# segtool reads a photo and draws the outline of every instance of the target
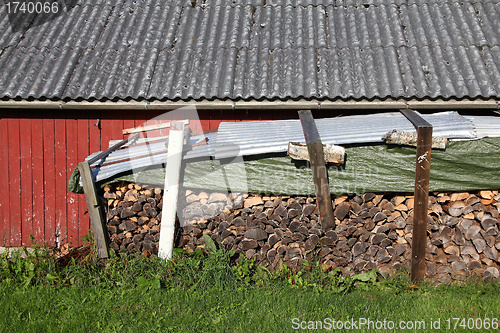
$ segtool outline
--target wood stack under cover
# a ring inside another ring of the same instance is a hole
[[[413,197],[408,195],[366,193],[358,195],[332,197],[335,217],[335,228],[323,230],[319,222],[316,198],[304,196],[271,196],[213,192],[188,190],[179,197],[183,208],[182,219],[187,221],[188,225],[179,229],[176,245],[190,251],[204,247],[203,235],[207,233],[220,247],[240,253],[273,271],[282,263],[290,267],[301,268],[304,261],[318,260],[327,267],[338,267],[346,274],[362,272],[377,268],[384,276],[398,269],[408,269],[411,257]],[[500,196],[497,191],[483,191],[476,193],[435,193],[429,197],[427,265],[427,276],[441,282],[464,279],[472,273],[488,279],[499,277],[500,247],[499,220]],[[107,217],[112,249],[118,252],[143,252],[156,254],[158,246],[162,192],[160,188],[129,184],[106,187],[104,194],[107,204]]]
[[[107,204],[106,214],[107,226],[110,237],[110,248],[117,252],[142,252],[147,251],[148,253],[157,254],[158,250],[159,233],[160,227],[163,189],[157,188],[153,188],[149,186],[142,186],[135,184],[121,184],[116,186],[110,185],[105,186],[103,196]]]

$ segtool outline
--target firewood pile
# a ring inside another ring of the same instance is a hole
[[[336,228],[322,230],[315,198],[303,196],[275,196],[219,193],[188,190],[180,196],[183,209],[181,220],[186,221],[187,225],[179,229],[176,246],[191,252],[204,247],[203,235],[209,235],[219,247],[228,250],[232,249],[272,271],[284,264],[290,267],[301,268],[304,261],[319,261],[326,267],[339,267],[345,275],[377,269],[385,276],[399,269],[409,269],[411,256],[413,197],[409,195],[367,193],[356,195],[332,197]],[[499,216],[500,198],[498,191],[481,191],[477,193],[434,193],[429,196],[428,243],[426,258],[427,276],[440,282],[464,279],[472,273],[488,279],[499,277],[500,249]],[[107,217],[112,249],[118,252],[139,252],[157,254],[159,235],[162,189],[134,184],[106,186],[104,194],[107,204]]]
[[[117,185],[105,185],[103,197],[106,203],[106,214],[107,226],[110,238],[110,248],[116,252],[144,252],[154,254],[158,254],[158,246],[162,204],[162,189],[148,186],[142,186],[135,184],[121,184]]]

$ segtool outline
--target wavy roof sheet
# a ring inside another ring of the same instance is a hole
[[[305,142],[304,135],[300,120],[296,119],[288,120],[249,122],[225,122],[221,123],[218,130],[217,141],[215,148],[215,158],[219,159],[243,156],[287,151],[289,142]],[[335,144],[339,145],[354,144],[381,143],[385,134],[394,130],[415,132],[414,126],[401,112],[391,112],[366,115],[361,115],[316,119],[314,120],[323,144]],[[451,139],[473,139],[477,137],[474,131],[474,119],[468,119],[455,112],[442,112],[431,114],[420,115],[433,126],[433,137],[445,137]]]
[[[500,0],[338,0],[332,1],[310,0],[253,0],[244,2],[220,0],[121,0],[67,0],[57,14],[9,14],[6,4],[0,5],[0,98],[69,99],[211,99],[277,99],[300,98],[312,99],[361,98],[487,98],[500,96]]]
[[[106,158],[94,162],[91,166],[96,181],[107,179],[124,172],[142,170],[149,167],[156,166],[166,163],[168,151],[166,144],[168,141],[168,136],[163,137],[157,137],[146,140],[139,139],[137,142],[142,144],[135,144],[127,145],[110,153]],[[217,136],[215,132],[202,135],[194,136],[190,137],[187,143],[191,145],[206,139],[206,144],[193,147],[184,152],[183,159],[188,160],[208,158],[215,154],[215,147]],[[87,160],[101,152],[96,152],[85,158]],[[148,141],[148,145],[143,143]]]
[[[194,147],[186,152],[184,156],[185,161],[216,159],[233,159],[238,156],[246,156],[287,152],[288,142],[304,142],[304,134],[299,120],[279,120],[277,121],[240,122],[223,122],[219,127],[218,132],[190,137],[188,144],[192,145],[206,139],[206,144]],[[315,119],[323,143],[346,145],[354,144],[359,145],[383,142],[382,136],[395,129],[405,131],[415,132],[414,126],[401,113],[395,112],[374,114]],[[155,137],[147,139],[140,139],[113,152],[104,159],[92,163],[92,170],[97,181],[108,179],[125,172],[142,170],[149,167],[165,163],[168,151],[166,144],[169,137]],[[470,116],[462,116],[455,112],[441,112],[432,114],[422,114],[422,117],[433,125],[433,136],[459,140],[472,140],[487,137],[500,137],[500,117]],[[99,153],[95,151],[87,160]],[[110,146],[117,141],[110,142]]]

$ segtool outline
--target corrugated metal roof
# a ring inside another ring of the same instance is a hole
[[[289,142],[305,142],[304,136],[300,120],[282,120],[278,121],[241,122],[233,123],[220,123],[215,150],[215,158],[219,159],[287,151]],[[333,118],[316,119],[315,123],[323,143],[340,145],[349,144],[378,143],[383,141],[383,135],[395,129],[397,130],[415,132],[414,126],[400,112],[393,112],[379,114],[350,116]],[[473,123],[455,112],[444,112],[421,116],[433,125],[433,136],[450,138],[471,139],[476,138]]]
[[[500,88],[500,0],[364,0],[255,0],[243,2],[219,0],[180,1],[105,0],[84,1],[67,1],[67,9],[56,15],[8,15],[5,4],[0,6],[0,98],[100,99],[212,99],[363,98],[452,98],[499,97]]]

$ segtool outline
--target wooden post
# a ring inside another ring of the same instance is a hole
[[[89,215],[93,233],[97,256],[99,259],[108,258],[109,256],[109,239],[107,230],[103,215],[101,206],[98,201],[97,192],[94,181],[93,175],[88,162],[85,161],[78,164],[78,167],[85,195]]]
[[[99,259],[108,258],[109,256],[109,239],[106,224],[103,215],[102,209],[97,197],[97,192],[93,176],[90,165],[101,159],[106,158],[109,154],[125,144],[138,138],[140,134],[135,134],[126,139],[122,140],[116,144],[86,161],[79,163],[78,168],[84,191],[93,233],[97,256]]]
[[[173,253],[175,226],[180,178],[182,158],[182,154],[184,143],[184,133],[185,123],[181,121],[172,121],[169,138],[165,178],[163,203],[158,255],[160,258],[168,260],[172,258]]]
[[[333,209],[324,157],[323,146],[312,115],[311,110],[302,110],[298,111],[308,149],[316,194],[320,215],[322,227],[323,229],[335,227]]]
[[[418,114],[411,110],[402,110],[403,115],[409,119],[417,129],[417,142],[416,165],[414,197],[414,207],[413,226],[412,247],[411,280],[413,283],[421,281],[425,278],[425,260],[427,236],[428,195],[429,191],[430,169],[432,142],[432,125],[419,116]]]

